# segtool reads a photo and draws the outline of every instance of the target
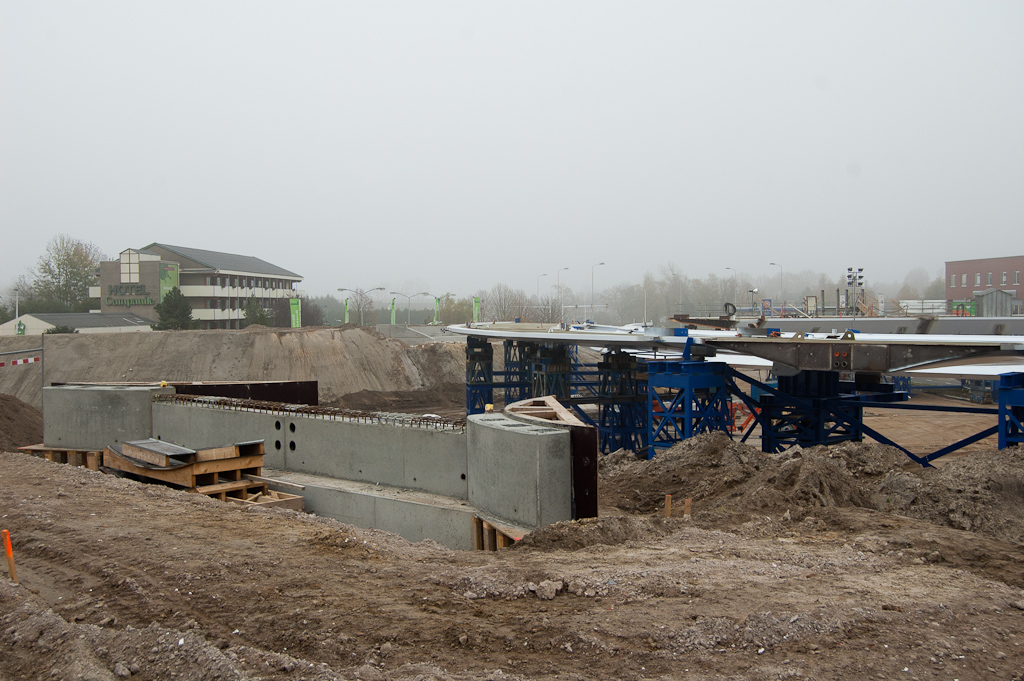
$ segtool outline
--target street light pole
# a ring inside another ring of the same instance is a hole
[[[376,287],[365,291],[361,289],[338,288],[338,292],[348,291],[356,294],[358,301],[359,299],[360,315],[360,326],[364,326],[363,315],[364,305],[362,300],[363,296],[369,297],[369,293],[379,290],[385,290],[384,287]],[[372,303],[372,297],[370,299]]]
[[[556,275],[556,288],[558,292],[559,310],[558,308],[559,316],[558,314],[559,324],[561,324],[563,320],[563,314],[562,303],[563,305],[562,293],[560,287],[560,272],[570,269],[567,267],[557,270]]]
[[[545,276],[547,276],[547,274],[546,273],[538,275],[537,280],[537,296],[538,306],[540,303],[540,279]]]
[[[398,295],[407,298],[407,326],[411,326],[411,298],[423,295],[432,295],[427,292],[423,292],[412,294],[405,294],[400,292],[392,291],[389,293],[393,295]]]
[[[595,303],[594,292],[594,271],[597,266],[602,266],[606,264],[603,261],[592,266],[592,281],[591,304],[591,313],[593,313],[594,303]]]
[[[730,267],[725,267],[725,270],[729,270],[733,272],[733,279],[732,284],[730,288],[730,298],[732,298],[735,294],[736,272],[734,268]],[[734,302],[730,300],[729,302]]]
[[[751,295],[751,313],[754,314],[754,297],[758,290],[757,288],[754,288],[748,291]]]
[[[773,262],[769,264],[773,266],[778,266],[780,269],[780,293],[781,305],[780,310],[783,317],[785,316],[785,300],[784,296],[783,275],[783,270],[782,266]]]

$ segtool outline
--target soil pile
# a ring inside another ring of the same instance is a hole
[[[415,414],[432,413],[447,417],[464,417],[466,410],[466,394],[465,385],[460,383],[448,383],[431,388],[413,391],[373,391],[365,390],[341,396],[328,405],[323,405],[356,410],[394,412]]]
[[[43,439],[43,423],[41,411],[10,395],[0,394],[0,451],[13,451],[19,447],[41,443]]]
[[[324,679],[474,681],[691,678],[712,680],[916,678],[1020,679],[1024,663],[1024,548],[959,530],[861,508],[819,507],[815,515],[827,528],[794,533],[790,522],[763,536],[703,528],[679,518],[621,517],[551,526],[512,551],[455,551],[292,511],[252,509],[19,454],[0,454],[0,518],[12,535],[20,585],[7,581],[4,560],[0,564],[0,679]]]
[[[318,380],[321,404],[331,404],[341,396],[361,391],[415,391],[463,381],[465,369],[465,345],[461,343],[427,343],[411,347],[365,327],[349,326],[327,328],[176,331],[127,334],[69,334],[48,336],[45,341],[45,384],[81,381],[107,382],[293,380]],[[0,373],[0,393],[10,394],[33,406],[41,406],[40,364],[36,363]],[[19,337],[0,337],[0,349],[12,350],[30,346]]]
[[[1010,542],[1024,542],[1024,520],[1019,512],[1024,504],[1024,453],[1014,450],[975,452],[941,462],[938,468],[920,468],[895,448],[873,443],[850,443],[806,449],[794,448],[772,456],[731,440],[724,432],[705,434],[683,441],[647,460],[637,460],[629,452],[616,452],[601,461],[600,503],[628,513],[653,513],[663,509],[665,494],[673,495],[677,508],[682,498],[693,499],[695,521],[744,523],[756,516],[780,516],[799,521],[819,508],[859,507],[914,517],[958,529],[970,530]]]

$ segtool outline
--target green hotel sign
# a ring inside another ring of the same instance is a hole
[[[107,306],[122,306],[128,308],[141,305],[155,305],[157,302],[147,290],[145,284],[119,284],[115,285],[108,285],[108,294],[104,302]]]

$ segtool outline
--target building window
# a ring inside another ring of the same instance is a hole
[[[992,273],[990,272],[991,273],[987,273],[987,281],[986,285],[988,286],[992,286]]]
[[[121,283],[139,283],[139,253],[131,249],[127,249],[120,254],[120,279]]]
[[[975,277],[975,286],[980,286],[981,284],[981,274],[976,272]]]
[[[1015,270],[1014,275],[1014,285],[1019,285],[1020,281],[1020,276],[1019,278],[1020,272]]]
[[[1001,285],[1006,285],[1007,283],[1007,272],[1002,272],[1001,275]]]
[[[961,287],[967,287],[967,274],[962,274],[961,279]]]

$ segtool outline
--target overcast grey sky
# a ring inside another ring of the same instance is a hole
[[[594,262],[598,288],[630,282],[673,262],[688,276],[727,275],[726,266],[758,277],[786,269],[842,273],[851,264],[892,280],[919,266],[935,274],[946,260],[1024,253],[1024,3],[1020,2],[265,2],[33,2],[0,0],[0,287],[6,287],[36,261],[50,239],[63,231],[113,253],[155,241],[257,256],[297,272],[311,296],[373,286],[464,295],[501,281],[529,292],[552,284],[560,267],[562,283],[588,292]]]

